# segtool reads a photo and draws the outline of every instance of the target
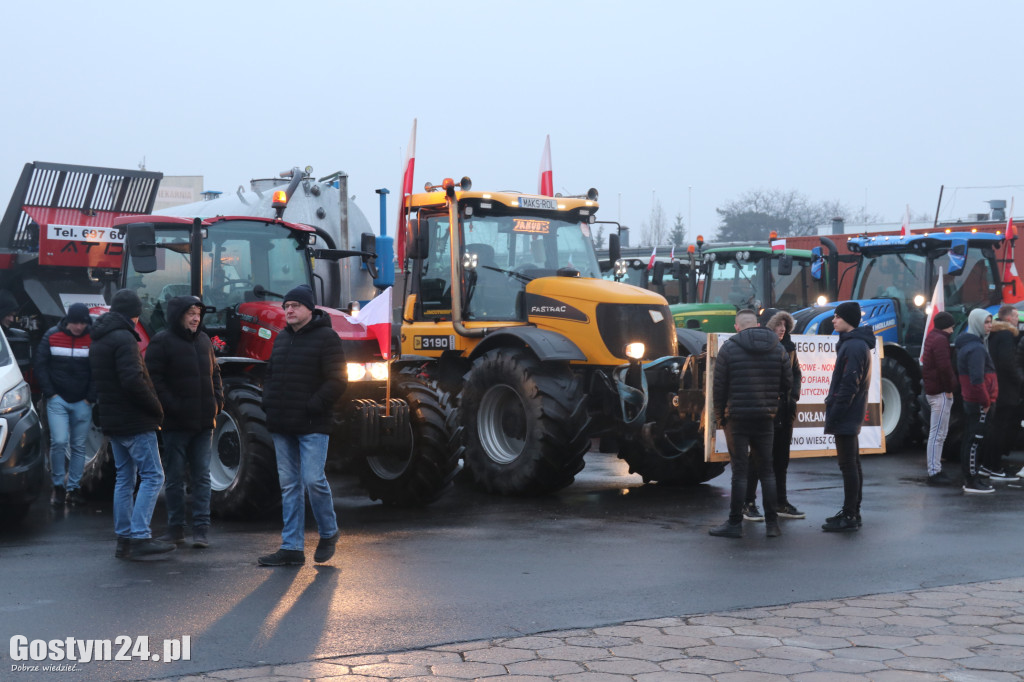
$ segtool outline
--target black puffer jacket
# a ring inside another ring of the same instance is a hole
[[[851,331],[840,333],[837,345],[837,354],[829,391],[826,402],[824,434],[853,435],[859,434],[866,415],[867,397],[871,372],[870,351],[875,345],[875,338],[871,326],[860,326]]]
[[[207,334],[201,330],[193,333],[184,326],[182,316],[198,299],[191,296],[174,297],[168,302],[166,318],[170,326],[155,335],[146,351],[145,361],[165,414],[163,430],[194,432],[214,427],[216,416],[223,407],[223,391],[220,370],[216,360],[212,343]]]
[[[89,355],[91,372],[95,383],[100,427],[107,435],[129,435],[159,430],[163,419],[163,411],[138,347],[140,339],[131,320],[116,312],[108,312],[100,317],[92,327],[92,342]]]
[[[74,336],[67,328],[67,320],[63,320],[47,331],[37,349],[34,362],[35,376],[45,397],[50,398],[57,395],[71,404],[86,399],[95,400],[89,362],[89,350],[91,342],[90,329],[86,328],[82,335]]]
[[[1022,372],[1016,361],[1016,349],[1019,333],[1016,325],[997,319],[993,324],[988,341],[988,350],[996,369],[999,391],[997,402],[997,407],[1015,408],[1020,400],[1022,380]]]
[[[774,419],[779,410],[781,399],[789,395],[792,384],[792,371],[789,356],[780,344],[776,334],[768,329],[758,327],[743,330],[725,342],[719,352],[715,362],[713,388],[715,417],[720,425],[742,426],[744,421]]]
[[[297,331],[287,327],[277,335],[267,370],[262,404],[267,416],[267,425],[270,432],[294,434],[331,433],[334,405],[344,392],[347,383],[345,358],[340,339],[331,326],[329,315],[315,309],[311,321]]]

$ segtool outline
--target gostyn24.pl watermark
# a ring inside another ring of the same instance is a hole
[[[161,640],[162,644],[159,648],[151,648],[149,635],[133,636],[123,635],[108,639],[78,639],[71,637],[63,639],[29,639],[21,634],[10,638],[9,657],[12,662],[10,672],[31,672],[74,671],[79,663],[83,664],[98,661],[137,661],[170,662],[191,660],[191,636]]]

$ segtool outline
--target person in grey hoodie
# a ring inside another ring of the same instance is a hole
[[[985,344],[992,327],[992,316],[986,309],[976,308],[969,314],[967,328],[961,332],[956,341],[957,367],[963,400],[965,420],[961,451],[961,467],[964,480],[962,491],[968,494],[988,494],[993,492],[992,486],[979,472],[979,460],[989,428],[988,412],[998,399],[999,389],[996,370]]]
[[[772,448],[774,433],[774,420],[780,409],[780,402],[788,399],[793,380],[790,357],[781,344],[775,332],[758,326],[757,315],[753,310],[741,310],[736,316],[734,327],[738,333],[723,344],[714,363],[713,386],[714,415],[719,426],[724,429],[730,455],[732,480],[729,518],[725,523],[708,531],[713,536],[736,538],[742,537],[743,508],[746,495],[749,460],[755,457],[765,509],[766,536],[771,537],[782,535],[778,522],[776,484],[772,462]]]

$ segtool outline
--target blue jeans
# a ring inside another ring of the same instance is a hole
[[[285,434],[273,433],[280,485],[282,493],[282,508],[284,527],[282,533],[282,549],[304,551],[305,503],[305,493],[308,493],[310,504],[321,537],[329,537],[338,532],[338,528],[331,489],[324,473],[329,439],[328,434]]]
[[[175,431],[166,431],[162,432],[163,444],[163,461],[166,479],[165,484],[165,500],[167,508],[169,526],[185,526],[185,502],[186,470],[192,486],[192,527],[210,525],[210,505],[211,491],[210,464],[213,429],[206,429],[197,432]]]
[[[78,490],[86,457],[85,443],[91,422],[91,407],[86,400],[70,403],[66,401],[57,394],[47,399],[47,414],[50,437],[50,457],[52,480],[53,486],[65,486],[65,473],[67,474],[66,487],[68,491]],[[70,450],[70,465],[65,472],[65,461],[68,456]]]
[[[156,431],[128,435],[111,435],[110,440],[116,468],[116,477],[113,514],[116,534],[121,537],[130,537],[134,539],[151,538],[150,522],[164,479],[160,458]],[[132,500],[137,476],[141,479],[137,499]]]

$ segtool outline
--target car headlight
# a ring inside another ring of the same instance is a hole
[[[12,389],[6,392],[0,400],[0,414],[6,414],[10,412],[27,408],[31,403],[31,391],[27,383],[23,381]]]

